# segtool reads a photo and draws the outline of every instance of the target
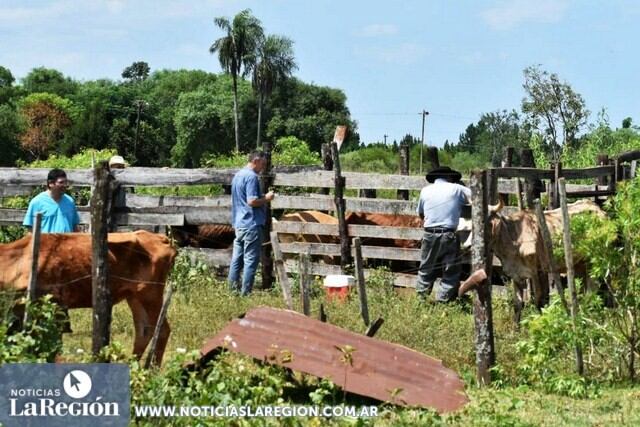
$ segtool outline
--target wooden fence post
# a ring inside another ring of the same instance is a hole
[[[270,231],[270,239],[275,261],[274,260],[275,267],[282,290],[284,299],[288,309],[293,311],[293,305],[290,284],[287,275],[283,257],[278,240],[277,233],[276,231]]]
[[[559,185],[559,180],[562,176],[562,163],[559,161],[554,164],[554,179],[553,184],[549,187],[553,189],[552,195],[551,193],[549,199],[549,204],[551,209],[556,209],[560,206]]]
[[[92,296],[93,316],[92,349],[93,354],[97,356],[102,348],[110,344],[110,329],[112,313],[112,299],[108,279],[108,219],[110,215],[108,211],[110,192],[110,179],[112,179],[107,162],[101,160],[94,170],[94,190],[91,201],[92,259]]]
[[[478,384],[482,386],[489,384],[491,380],[490,369],[495,364],[495,351],[492,312],[491,289],[490,284],[486,278],[477,288],[473,303],[477,373]],[[484,269],[488,277],[491,277],[491,264],[492,258],[487,242],[489,236],[487,216],[488,208],[486,195],[487,175],[485,171],[473,171],[470,186],[472,194],[472,223],[473,227],[472,248],[472,271]]]
[[[30,275],[26,297],[27,297],[24,314],[23,323],[23,328],[25,328],[29,318],[28,306],[36,299],[37,279],[39,256],[40,242],[41,232],[42,212],[37,212],[33,222],[31,241],[31,264]]]
[[[361,241],[360,237],[356,237],[353,239],[353,243],[355,254],[355,265],[357,281],[358,293],[360,304],[360,309],[364,324],[368,327],[370,323],[367,298],[363,264],[362,256]]]
[[[402,142],[399,147],[399,151],[400,175],[409,175],[409,165],[410,155],[409,144]],[[397,200],[409,200],[409,190],[397,190]]]
[[[438,152],[438,148],[433,146],[428,146],[430,147],[427,147],[426,155],[427,167],[428,165],[427,171],[436,168],[440,166]]]
[[[273,287],[274,278],[273,273],[272,247],[269,243],[271,227],[272,213],[270,203],[266,203],[266,216],[262,239],[263,244],[261,250],[261,261],[262,289],[269,289]],[[263,141],[263,147],[266,159],[266,165],[260,177],[261,190],[264,195],[268,192],[273,182],[271,159],[271,153],[272,147],[270,142]]]
[[[575,275],[570,230],[570,221],[568,212],[565,179],[560,177],[558,188],[560,195],[560,200],[563,222],[563,239],[567,272],[567,281],[570,293],[571,301],[571,316],[575,334],[577,331],[577,319],[578,305],[577,294],[574,281]],[[576,368],[579,375],[583,375],[584,369],[582,350],[577,343],[575,348],[576,362]]]
[[[503,159],[501,165],[503,167],[511,167],[513,162],[514,147],[509,146],[504,148]],[[499,196],[500,199],[504,205],[508,205],[509,194],[505,193],[500,193]]]
[[[520,178],[516,178],[515,182],[516,186],[516,194],[517,198],[516,200],[518,209],[521,210],[523,209],[523,199],[522,201],[523,193],[523,188],[522,181]]]
[[[334,181],[335,185],[335,190],[334,201],[336,206],[336,210],[338,218],[339,231],[341,242],[341,266],[343,273],[346,269],[351,263],[350,241],[348,235],[348,229],[345,218],[345,209],[344,190],[346,183],[346,179],[341,174],[338,149],[337,145],[334,141],[331,145],[331,150],[334,169],[335,173],[335,177]]]
[[[538,180],[527,178],[524,184],[524,196],[525,208],[533,208],[533,201],[535,198],[539,198],[540,193],[539,184]],[[535,161],[533,155],[533,151],[530,149],[522,149],[520,154],[521,162],[521,167],[529,167],[536,168]]]
[[[329,171],[333,170],[333,163],[331,149],[331,145],[328,143],[323,143],[321,146],[321,155],[323,164],[323,168],[325,171]],[[331,193],[329,188],[320,188],[320,194],[324,194],[327,195]]]

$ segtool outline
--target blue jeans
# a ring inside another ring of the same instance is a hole
[[[258,265],[260,260],[262,237],[262,227],[258,226],[253,228],[236,229],[231,263],[229,271],[228,280],[231,290],[237,292],[244,296],[251,293]],[[242,270],[242,285],[240,289],[239,283],[240,274]]]

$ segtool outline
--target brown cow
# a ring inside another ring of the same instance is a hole
[[[491,246],[496,256],[500,259],[504,273],[513,279],[516,290],[514,297],[516,316],[516,321],[519,320],[523,303],[523,291],[525,280],[529,279],[532,285],[536,305],[539,309],[547,303],[549,287],[548,282],[549,264],[549,255],[545,249],[535,212],[528,210],[519,211],[509,215],[499,214],[502,204],[490,208],[491,236]],[[568,205],[569,216],[581,213],[590,212],[602,217],[606,214],[592,201],[584,199]],[[543,212],[551,235],[561,233],[563,229],[561,209]],[[576,270],[586,276],[586,269],[581,261],[576,259]],[[564,263],[559,266],[563,272]]]
[[[338,219],[322,212],[309,210],[285,214],[278,220],[272,219],[272,222],[287,221],[311,223],[329,224],[338,225]],[[285,243],[299,242],[320,243],[338,243],[339,239],[336,237],[328,235],[294,234],[283,233],[278,233],[279,241]]]
[[[114,304],[126,299],[133,315],[135,335],[133,353],[140,358],[148,344],[153,333],[162,304],[164,286],[176,255],[176,250],[171,247],[166,236],[140,231],[124,233],[113,233],[108,235],[109,284]],[[71,233],[67,234],[45,234],[41,236],[37,281],[37,295],[52,294],[55,301],[69,308],[87,308],[92,306],[92,243],[90,234]],[[11,243],[0,245],[0,290],[26,291],[29,280],[31,259],[31,235]],[[170,333],[170,327],[166,318],[161,327],[155,355],[156,362],[160,364]]]
[[[176,242],[179,247],[189,246],[199,248],[222,249],[226,249],[232,246],[235,236],[234,230],[232,226],[228,224],[213,224],[189,225],[171,227],[171,233]]]

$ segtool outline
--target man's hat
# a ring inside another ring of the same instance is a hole
[[[115,155],[111,157],[109,161],[109,167],[118,166],[126,167],[126,163],[123,157],[118,155]]]
[[[452,169],[447,166],[443,166],[432,169],[428,172],[426,176],[426,180],[430,183],[434,183],[436,179],[442,178],[447,180],[453,183],[458,183],[461,179],[461,173]]]

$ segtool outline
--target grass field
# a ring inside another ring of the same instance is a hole
[[[400,409],[387,405],[380,416],[373,420],[332,420],[330,424],[349,425],[566,425],[578,426],[599,425],[640,425],[640,386],[603,386],[598,397],[590,399],[576,399],[542,392],[535,388],[518,384],[516,372],[518,355],[515,344],[527,331],[515,328],[511,318],[511,308],[506,297],[494,299],[494,317],[497,357],[500,368],[497,385],[481,389],[475,386],[475,355],[473,343],[473,319],[468,307],[419,304],[413,294],[398,294],[388,288],[385,273],[369,281],[369,299],[371,318],[383,317],[385,321],[376,338],[408,346],[426,354],[443,360],[445,365],[457,371],[466,382],[470,403],[461,411],[441,417],[431,411]],[[228,293],[223,282],[211,278],[203,269],[191,270],[181,272],[169,313],[172,331],[165,358],[165,362],[188,350],[197,349],[228,322],[251,307],[263,305],[284,308],[279,290],[257,291],[249,298],[234,297]],[[357,297],[344,304],[327,303],[318,282],[313,287],[312,316],[317,317],[320,303],[324,302],[329,322],[356,332],[363,332],[365,328],[360,318]],[[68,360],[79,360],[91,349],[91,310],[71,311],[73,333],[65,335],[63,357]],[[132,322],[127,304],[115,306],[112,327],[112,341],[120,342],[129,353],[132,342]],[[293,423],[305,425],[325,425],[327,420],[302,420]],[[572,361],[567,359],[567,370],[571,371]]]

